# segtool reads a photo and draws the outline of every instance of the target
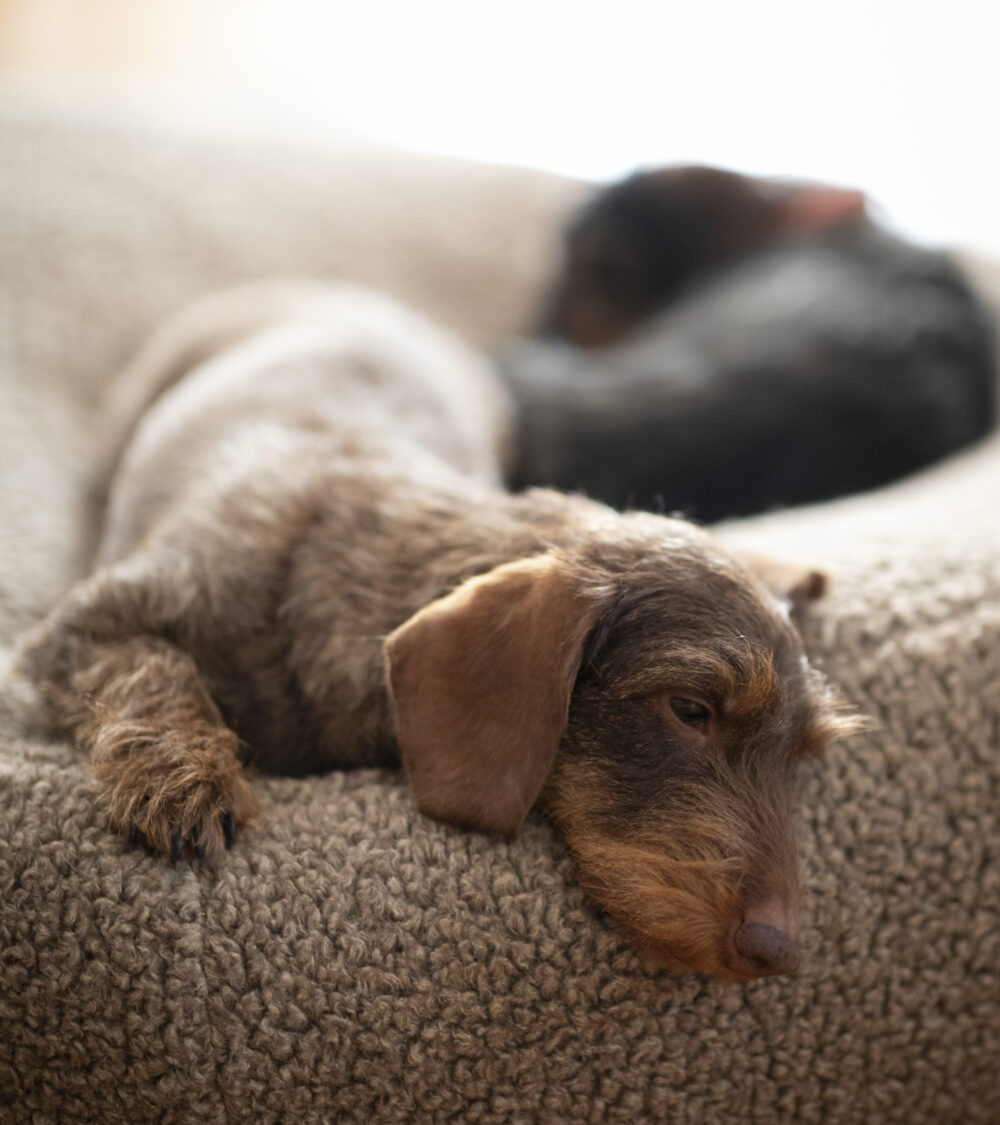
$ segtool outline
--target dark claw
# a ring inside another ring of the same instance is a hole
[[[128,844],[135,847],[141,846],[145,851],[148,856],[156,856],[157,852],[148,841],[144,833],[136,827],[132,827],[128,837]]]
[[[221,825],[224,837],[226,850],[230,850],[235,842],[236,836],[236,827],[234,818],[232,812],[227,811],[221,815]]]
[[[176,830],[171,836],[170,857],[172,862],[179,861],[183,854],[184,844],[184,840],[180,830]]]

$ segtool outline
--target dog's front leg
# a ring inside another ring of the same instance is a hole
[[[111,828],[126,838],[140,840],[173,858],[219,854],[233,843],[237,827],[251,823],[258,804],[239,760],[237,735],[226,726],[191,656],[158,632],[156,593],[131,584],[117,584],[104,575],[82,587],[24,640],[17,658],[17,670],[31,679],[51,725],[68,735],[89,754]]]
[[[129,836],[140,832],[150,846],[178,858],[185,854],[217,854],[233,843],[237,825],[246,825],[256,813],[256,801],[238,758],[238,738],[224,723],[190,656],[160,638],[141,637],[95,647],[87,666],[76,675],[76,683],[89,704],[87,718],[78,726],[77,739],[90,755],[112,829]]]

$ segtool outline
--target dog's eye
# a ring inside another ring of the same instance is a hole
[[[694,700],[680,697],[671,697],[670,702],[670,707],[677,718],[686,725],[701,731],[707,726],[711,716],[709,709],[704,705]]]

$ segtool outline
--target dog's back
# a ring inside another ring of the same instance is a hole
[[[364,290],[301,281],[255,283],[206,300],[165,325],[116,383],[108,408],[110,453],[102,471],[101,493],[106,496],[105,529],[97,561],[104,564],[125,554],[170,505],[193,489],[241,475],[242,467],[272,462],[294,475],[313,448],[328,462],[339,453],[419,474],[440,461],[464,476],[496,485],[509,447],[510,409],[501,389],[475,354],[395,303]]]

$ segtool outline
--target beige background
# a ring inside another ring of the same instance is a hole
[[[1000,150],[988,140],[997,133],[1000,84],[993,10],[979,0],[954,0],[945,8],[899,0],[843,0],[835,6],[803,6],[799,0],[724,0],[702,5],[629,0],[506,0],[503,4],[445,0],[0,0],[0,76],[114,85],[120,104],[137,107],[137,85],[183,89],[194,122],[237,108],[257,127],[273,123],[285,132],[341,136],[346,129],[410,148],[538,167],[585,178],[611,178],[642,164],[698,161],[764,174],[785,174],[863,186],[902,230],[919,240],[1000,250]]]
[[[0,67],[12,70],[43,72],[51,75],[70,73],[138,78],[187,74],[193,77],[223,73],[228,66],[239,67],[239,54],[220,50],[227,24],[239,20],[239,10],[254,6],[233,0],[86,0],[0,0]]]

